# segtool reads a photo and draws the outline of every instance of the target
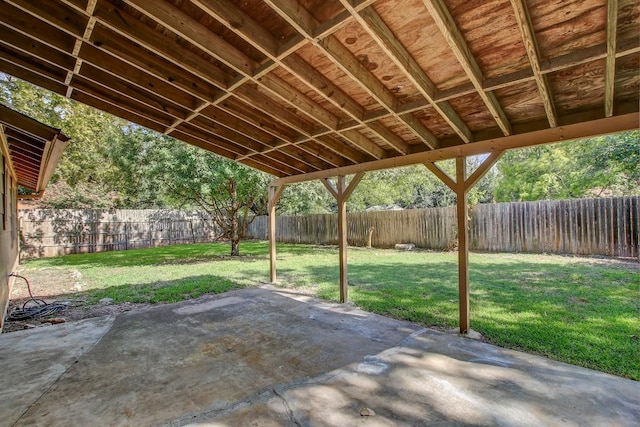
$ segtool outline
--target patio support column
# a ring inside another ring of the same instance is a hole
[[[344,303],[348,301],[348,286],[347,263],[347,248],[348,244],[347,237],[347,218],[346,203],[351,194],[358,184],[364,175],[363,173],[357,173],[346,187],[345,176],[337,176],[337,186],[327,179],[321,180],[327,189],[336,200],[338,205],[338,231],[340,278],[340,302]]]
[[[269,185],[268,216],[269,221],[268,226],[270,257],[270,282],[274,284],[277,280],[276,265],[276,206],[279,199],[285,186],[281,185],[277,186]]]
[[[467,193],[488,171],[502,155],[505,151],[495,151],[483,160],[476,170],[467,178],[466,163],[466,156],[456,157],[456,177],[455,181],[433,162],[428,162],[424,165],[431,171],[456,194],[457,206],[456,205],[458,236],[459,316],[459,325],[460,333],[467,333],[471,330],[470,325],[469,259],[469,246],[468,239],[469,229],[468,212]]]
[[[470,313],[469,303],[470,298],[469,289],[469,271],[468,260],[469,250],[467,242],[468,228],[468,215],[467,192],[465,187],[466,171],[466,157],[456,157],[456,183],[455,187],[458,236],[458,250],[459,302],[459,321],[460,333],[469,333]]]
[[[347,264],[347,247],[348,243],[347,238],[347,221],[346,198],[344,197],[345,183],[345,176],[339,176],[337,182],[338,225],[339,257],[340,281],[340,302],[345,303],[348,299],[348,287]]]

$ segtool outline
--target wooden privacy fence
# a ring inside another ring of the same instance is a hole
[[[21,253],[22,258],[47,257],[75,253],[83,253],[122,250],[178,244],[208,242],[213,241],[218,234],[214,228],[211,221],[205,213],[175,210],[99,210],[93,209],[71,210],[19,210],[20,230],[22,242]]]
[[[476,205],[470,211],[470,249],[482,251],[575,254],[638,258],[639,222],[638,196],[628,197]],[[22,210],[20,214],[23,257],[54,256],[64,254],[121,250],[184,243],[210,242],[218,235],[207,216],[202,213],[171,210]],[[397,243],[412,243],[421,248],[440,250],[454,250],[457,246],[456,212],[454,207],[415,210],[348,213],[348,243],[355,246],[367,246],[370,229],[373,247],[392,247]],[[301,216],[277,216],[277,240],[281,242],[321,244],[337,244],[337,216],[332,214]],[[267,239],[267,217],[259,217],[247,228],[247,238]]]
[[[475,250],[489,251],[596,255],[639,258],[639,248],[639,197],[630,197],[585,199],[515,203],[487,204],[475,205],[471,219],[471,248]]]
[[[470,209],[470,249],[481,251],[572,254],[638,258],[639,218],[638,197],[628,197],[490,204],[479,204]],[[415,210],[348,213],[348,241],[350,245],[363,246],[367,244],[369,230],[373,227],[372,242],[373,247],[392,247],[398,243],[414,243],[417,247],[439,250],[450,250],[457,247],[456,211],[454,207]],[[278,216],[276,225],[277,240],[281,242],[323,244],[337,244],[337,215],[326,214],[303,216]],[[248,228],[249,237],[267,239],[267,217],[259,217]]]
[[[376,247],[392,247],[397,243],[411,242],[419,247],[433,249],[453,249],[456,245],[456,212],[454,207],[417,210],[383,211],[348,213],[348,244],[355,246],[367,246],[369,231],[373,227],[372,245]],[[302,216],[277,216],[276,233],[277,241],[291,243],[338,244],[336,213]],[[268,217],[258,217],[247,229],[247,237],[262,239],[267,238]]]

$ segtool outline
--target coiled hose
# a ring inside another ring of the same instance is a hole
[[[29,282],[26,277],[13,273],[8,276],[11,276],[25,280],[30,297],[22,306],[22,308],[18,307],[13,308],[8,314],[6,320],[9,321],[19,321],[50,316],[55,314],[65,309],[69,306],[69,302],[55,301],[48,303],[41,299],[34,297]]]

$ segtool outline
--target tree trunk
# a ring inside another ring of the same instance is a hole
[[[240,255],[239,250],[240,239],[232,239],[231,244],[231,256],[238,256]]]
[[[237,190],[235,181],[231,180],[229,182],[229,193],[231,201],[231,206],[228,213],[230,217],[230,230],[231,252],[231,256],[240,256],[239,247],[240,239],[239,228],[238,207],[236,206],[237,196]]]

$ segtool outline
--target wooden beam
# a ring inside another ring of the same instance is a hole
[[[75,63],[75,59],[65,51],[61,51],[47,44],[36,39],[39,36],[35,35],[33,37],[27,36],[10,27],[0,23],[0,32],[2,36],[0,43],[8,50],[12,48],[17,49],[34,57],[36,57],[46,62],[65,69],[73,69]]]
[[[376,78],[374,74],[370,71],[334,36],[330,36],[321,40],[318,44],[333,62],[356,82],[362,86],[383,106],[391,112],[397,111],[397,100],[391,91],[384,86],[381,81]]]
[[[151,18],[159,24],[189,41],[208,55],[218,60],[239,73],[251,76],[258,65],[257,62],[223,39],[210,31],[196,20],[168,2],[152,0],[125,0],[128,5]]]
[[[355,82],[360,84],[377,102],[390,112],[392,116],[408,127],[413,133],[430,147],[437,144],[437,138],[416,118],[411,114],[397,115],[398,101],[394,94],[370,71],[334,36],[328,36],[317,44],[339,68],[352,78]]]
[[[73,89],[70,85],[74,76],[79,73],[82,66],[82,60],[79,56],[80,50],[84,42],[89,40],[96,23],[96,19],[92,15],[98,0],[89,0],[86,7],[86,13],[90,16],[87,22],[82,38],[76,40],[72,54],[76,61],[73,69],[69,70],[64,84],[68,85],[66,95],[70,99]]]
[[[353,177],[349,183],[348,187],[345,190],[343,195],[346,201],[347,200],[348,200],[353,192],[364,176],[364,173],[358,173],[353,176]]]
[[[540,53],[529,13],[526,5],[523,0],[510,0],[514,10],[516,19],[531,66],[551,128],[557,126],[557,115],[551,91],[546,76],[542,74],[540,64]]]
[[[328,58],[332,60],[337,66],[363,88],[395,118],[406,125],[414,134],[430,146],[437,144],[437,140],[412,114],[396,115],[398,101],[394,94],[369,70],[333,35],[328,35],[323,38],[314,37],[314,28],[318,27],[320,24],[312,14],[302,7],[294,0],[268,0],[267,3],[284,19],[296,28],[300,34],[304,36],[317,47],[326,53]],[[355,110],[361,110],[353,115],[356,120],[362,120],[362,108],[358,106]]]
[[[232,31],[257,48],[264,54],[270,58],[270,63],[263,64],[260,68],[258,82],[284,101],[326,126],[333,130],[337,130],[337,118],[332,114],[281,79],[274,76],[264,75],[275,66],[282,66],[295,76],[301,79],[321,93],[328,93],[333,97],[338,97],[337,106],[346,111],[359,121],[362,116],[364,110],[334,85],[323,81],[324,77],[318,78],[319,73],[303,61],[295,59],[298,57],[284,58],[278,40],[265,30],[243,11],[232,4],[214,0],[201,0],[196,2],[211,16],[221,21]],[[301,22],[306,22],[309,26],[317,24],[314,17],[302,10],[291,1],[280,2],[281,7],[291,13],[295,10],[304,15],[300,19],[292,18],[290,23]],[[350,20],[348,16],[336,17],[330,28],[335,29],[340,22]],[[359,2],[358,8],[362,8],[369,4],[370,0]],[[394,146],[399,146],[397,138],[389,143]],[[240,78],[236,84],[247,82],[247,78]],[[298,23],[299,29],[307,25]],[[310,26],[307,30],[312,31]],[[300,35],[301,40],[305,39]],[[318,85],[313,84],[318,81]]]
[[[270,258],[270,282],[274,284],[277,280],[276,257],[276,206],[283,192],[285,185],[269,185],[269,194],[268,209],[269,225],[268,232],[269,236]]]
[[[237,161],[240,163],[258,170],[261,170],[273,176],[279,177],[283,177],[289,175],[275,169],[269,167],[265,165],[259,161],[261,159],[256,159],[250,158],[252,159],[246,159]]]
[[[337,199],[339,194],[338,190],[334,184],[328,179],[330,178],[324,178],[320,180],[321,182],[329,192],[334,199]]]
[[[485,159],[483,161],[478,167],[465,181],[464,185],[467,192],[481,179],[502,156],[506,151],[494,151]]]
[[[504,134],[506,137],[512,133],[510,124],[495,95],[491,92],[485,92],[482,85],[484,79],[483,74],[454,20],[443,1],[444,0],[422,0],[426,7],[470,80]]]
[[[508,136],[483,140],[467,144],[446,147],[435,150],[376,160],[349,166],[297,176],[293,176],[275,180],[275,184],[287,184],[312,180],[330,176],[347,175],[362,172],[393,168],[428,162],[432,162],[464,156],[488,154],[492,152],[571,140],[637,129],[639,118],[638,111],[632,113],[587,121]]]
[[[607,32],[607,52],[605,78],[605,116],[610,118],[613,114],[615,83],[616,54],[615,56],[617,41],[617,26],[618,4],[618,0],[607,0],[607,24],[606,28]]]
[[[447,173],[443,171],[440,167],[433,162],[425,162],[424,165],[446,185],[453,191],[456,192],[456,182],[452,180]]]
[[[344,10],[333,18],[319,24],[313,31],[313,38],[318,39],[322,39],[338,31],[350,22],[354,17],[350,10]],[[356,12],[363,10],[374,4],[377,0],[351,0],[350,4]]]
[[[170,6],[154,6],[143,0],[137,8],[144,13],[148,14],[162,25],[166,26],[207,53],[235,69],[240,75],[234,86],[229,88],[234,90],[222,95],[215,100],[212,104],[220,104],[225,99],[232,95],[238,96],[250,105],[260,104],[262,110],[276,120],[299,131],[304,135],[313,139],[312,134],[316,132],[299,119],[296,115],[274,103],[269,99],[273,95],[322,124],[334,129],[337,127],[337,118],[304,95],[280,79],[276,79],[272,76],[264,76],[259,79],[254,79],[253,74],[258,65],[253,63],[251,72],[227,61],[210,47],[205,45],[199,33],[204,32],[202,25],[181,12],[177,12],[176,17],[169,19],[174,8]],[[215,1],[207,1],[200,4],[207,13],[227,21],[235,32],[268,55],[273,55],[276,49],[277,40],[271,36],[264,40],[256,39],[258,35],[266,37],[268,33],[260,28],[254,21],[232,4]],[[268,97],[261,97],[255,90],[251,90],[244,84],[252,81],[258,84],[257,89],[265,88],[269,93]],[[176,122],[166,130],[170,132],[178,126],[181,122]],[[241,23],[242,29],[236,29],[232,23]],[[231,52],[233,58],[237,53]],[[230,52],[227,45],[226,53]],[[194,115],[187,118],[193,119]],[[207,108],[203,105],[201,109]],[[218,41],[212,44],[217,45]]]
[[[456,157],[456,203],[458,238],[458,261],[459,295],[459,327],[460,333],[468,333],[470,330],[470,304],[469,281],[469,272],[468,219],[467,193],[465,189],[466,171],[466,157]]]
[[[436,87],[423,70],[378,14],[372,6],[363,10],[358,14],[347,0],[341,0],[344,7],[352,11],[358,22],[362,25],[396,65],[409,79],[431,105],[448,123],[455,132],[466,142],[471,142],[473,138],[470,130],[447,101],[437,103],[434,99]]]
[[[59,2],[47,2],[24,0],[9,0],[7,2],[47,23],[68,33],[73,35],[77,38],[82,37],[87,28],[88,17],[74,6],[66,5]]]
[[[415,134],[431,149],[435,149],[439,148],[440,144],[436,136],[423,125],[423,123],[412,114],[403,114],[398,116],[413,132]]]
[[[132,53],[127,56],[131,62],[136,62],[135,53],[140,51],[135,49],[136,44],[162,58],[174,66],[172,70],[165,66],[161,69],[164,73],[164,79],[170,82],[182,82],[176,69],[180,68],[218,88],[225,89],[229,86],[230,76],[212,63],[205,60],[195,53],[183,48],[180,44],[144,25],[138,25],[138,20],[120,8],[110,3],[99,1],[93,14],[103,26],[119,36],[119,41],[112,40],[115,36],[107,32],[101,38],[96,38],[94,33],[92,39],[93,43],[104,49],[113,44],[120,50],[125,43],[123,39],[133,44],[134,49],[126,49]],[[189,86],[188,82],[183,82],[183,88],[188,91],[196,91],[205,90],[199,85],[195,87]],[[212,95],[204,93],[205,99],[213,99]],[[165,72],[168,68],[172,72]]]
[[[262,28],[256,21],[233,4],[233,2],[226,0],[191,0],[192,3],[199,7],[234,33],[239,34],[247,41],[262,52],[266,56],[277,56],[280,46],[277,39],[269,32]],[[254,43],[254,41],[260,41],[260,43]]]
[[[259,82],[272,93],[300,111],[306,114],[309,118],[313,119],[332,130],[337,130],[338,122],[338,118],[333,114],[325,109],[320,105],[296,89],[284,80],[274,75],[270,75],[259,79]]]
[[[589,48],[578,49],[566,54],[540,61],[541,71],[543,75],[599,60],[607,58],[607,43],[589,47]],[[483,85],[484,91],[491,91],[502,88],[520,84],[524,82],[535,80],[532,70],[528,69],[522,70],[492,78],[485,79]],[[470,83],[458,86],[442,91],[438,91],[435,98],[438,101],[450,100],[459,97],[475,93],[475,87]],[[640,52],[640,41],[636,39],[625,41],[624,45],[618,45],[615,55],[616,58],[625,57]],[[409,110],[411,111],[424,108],[427,104],[425,103],[416,103],[414,107]]]
[[[351,147],[336,139],[331,135],[324,135],[326,136],[321,136],[315,139],[318,141],[325,147],[335,153],[340,154],[348,159],[351,163],[361,163],[365,161],[373,159],[374,157],[363,153]]]
[[[320,24],[316,18],[296,0],[264,0],[264,3],[268,4],[272,9],[278,12],[286,22],[293,27],[298,33],[303,34],[309,38],[313,36]],[[344,18],[341,22],[345,22]]]
[[[386,157],[385,151],[379,146],[369,139],[366,136],[355,130],[350,130],[342,132],[345,138],[346,138],[360,149],[374,157],[374,158],[379,159]]]
[[[408,150],[408,144],[401,138],[392,132],[385,126],[379,122],[373,122],[368,124],[369,129],[382,139],[390,144],[394,150],[401,154],[407,154]]]
[[[333,167],[340,167],[350,165],[355,163],[342,154],[337,154],[326,146],[320,143],[315,140],[311,140],[292,145],[286,149],[290,152],[293,150],[298,150],[302,153],[303,151],[308,156]],[[326,169],[329,167],[325,167],[321,169]]]
[[[241,100],[250,107],[259,109],[263,113],[269,116],[273,119],[292,128],[306,136],[311,136],[315,130],[315,126],[292,111],[274,102],[273,98],[246,85],[236,89],[233,93],[234,96]]]

